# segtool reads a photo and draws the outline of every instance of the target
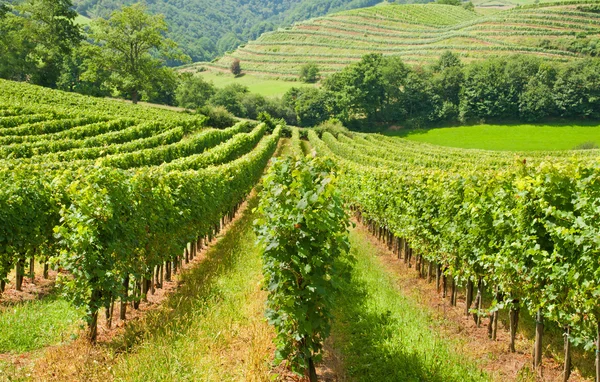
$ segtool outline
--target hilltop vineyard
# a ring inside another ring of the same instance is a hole
[[[262,174],[279,141],[280,126],[269,134],[265,125],[242,122],[221,131],[205,126],[206,118],[148,107],[137,107],[121,102],[96,99],[0,80],[0,274],[2,289],[11,270],[16,269],[16,288],[20,289],[28,266],[35,260],[60,269],[67,295],[76,305],[87,307],[91,339],[95,341],[98,310],[120,301],[139,301],[150,289],[166,280],[232,217]]]
[[[301,66],[308,62],[318,64],[324,74],[338,72],[346,66],[360,60],[363,55],[374,52],[389,55],[400,56],[405,63],[417,65],[432,63],[446,50],[459,54],[466,62],[499,55],[515,54],[536,55],[552,61],[566,61],[590,55],[597,43],[600,30],[600,15],[584,5],[594,1],[571,1],[519,7],[485,16],[456,6],[433,4],[415,4],[407,5],[391,4],[347,11],[325,16],[298,23],[293,27],[263,34],[260,38],[243,46],[213,63],[202,63],[198,65],[219,70],[226,70],[234,59],[239,59],[245,72],[284,78],[297,78]]]

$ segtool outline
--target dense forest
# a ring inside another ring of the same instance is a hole
[[[226,52],[234,49],[244,42],[255,39],[267,31],[299,21],[337,11],[369,6],[377,4],[381,0],[223,0],[219,1],[201,0],[158,0],[147,2],[148,10],[154,14],[164,14],[170,29],[169,37],[173,40],[195,61],[209,61]],[[136,1],[130,0],[121,1],[115,0],[74,0],[75,9],[81,14],[90,17],[100,17],[107,18],[115,10],[124,5],[131,5]]]

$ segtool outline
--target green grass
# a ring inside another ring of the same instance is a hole
[[[235,83],[249,87],[250,92],[260,94],[264,96],[274,96],[281,97],[290,89],[293,87],[316,86],[311,84],[306,84],[301,82],[270,79],[263,78],[250,74],[246,74],[239,77],[235,77],[228,73],[205,71],[198,74],[204,78],[205,80],[212,81],[217,88],[222,88],[228,85]]]
[[[337,306],[333,331],[333,346],[341,352],[344,366],[350,380],[363,381],[462,381],[485,381],[490,379],[473,362],[458,354],[451,340],[441,338],[436,329],[437,322],[418,304],[402,296],[391,275],[384,265],[377,257],[377,250],[359,230],[352,230],[351,235],[351,252],[357,260],[352,276],[352,281],[337,298]]]
[[[39,349],[46,346],[58,344],[72,339],[79,329],[83,312],[77,310],[68,302],[54,295],[38,300],[0,307],[0,353],[20,353]]]
[[[593,142],[600,147],[600,124],[581,125],[571,124],[548,124],[546,125],[483,125],[428,129],[424,130],[411,130],[388,132],[387,135],[400,136],[415,141],[424,142],[444,146],[463,148],[472,148],[492,150],[529,151],[560,150],[570,150],[585,142]]]
[[[259,289],[262,278],[260,250],[255,246],[256,239],[252,229],[253,214],[249,211],[257,204],[255,198],[250,201],[249,209],[220,242],[209,250],[206,259],[183,276],[181,288],[167,300],[160,310],[148,314],[143,327],[136,329],[143,332],[141,342],[130,349],[128,353],[119,358],[113,369],[116,381],[152,381],[165,379],[214,381],[223,380],[248,380],[267,373],[272,343],[270,330],[263,316],[265,294]],[[129,333],[136,332],[135,326],[130,326]]]

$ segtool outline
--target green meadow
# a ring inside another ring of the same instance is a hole
[[[600,147],[600,124],[558,124],[514,125],[488,125],[490,124],[415,130],[401,130],[385,133],[389,135],[399,136],[410,140],[451,147],[484,149],[491,150],[520,151],[569,150],[586,143],[592,143]]]
[[[240,76],[236,77],[229,73],[214,72],[210,71],[206,71],[198,73],[206,80],[211,81],[217,88],[221,88],[231,84],[239,84],[248,87],[250,92],[260,94],[264,96],[271,96],[280,97],[284,95],[287,91],[293,87],[297,87],[316,86],[313,84],[307,84],[300,82],[269,79],[249,74],[244,74]]]

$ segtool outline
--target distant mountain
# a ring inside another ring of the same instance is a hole
[[[338,11],[370,6],[381,2],[381,0],[146,0],[149,12],[164,14],[171,30],[170,35],[194,61],[209,61],[225,52],[233,50],[243,43],[257,38],[263,33],[291,23]],[[124,5],[129,5],[135,2],[131,0],[74,0],[75,9],[81,14],[88,17],[107,17],[115,10]]]

